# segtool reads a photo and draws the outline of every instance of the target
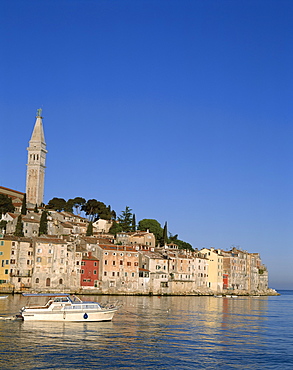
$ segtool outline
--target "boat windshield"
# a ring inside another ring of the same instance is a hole
[[[54,300],[54,302],[68,302],[69,301],[68,297],[55,297]]]

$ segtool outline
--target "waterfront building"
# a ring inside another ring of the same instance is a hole
[[[82,251],[82,256],[80,274],[80,286],[81,288],[90,289],[98,288],[99,278],[99,260],[95,257],[93,256],[91,251]]]
[[[208,259],[209,268],[208,279],[208,287],[213,291],[217,293],[221,293],[223,289],[223,255],[221,250],[212,248],[208,249],[209,248],[204,248],[199,251]]]
[[[37,111],[36,120],[31,138],[29,142],[29,147],[27,148],[28,154],[27,172],[26,179],[26,191],[27,203],[34,206],[36,205],[40,206],[43,202],[44,192],[45,166],[47,150],[46,151],[46,146],[42,121],[43,117],[41,115],[43,110],[39,109]]]
[[[169,293],[169,274],[168,259],[160,253],[149,250],[140,249],[139,254],[139,290],[141,293],[156,294],[165,294]]]
[[[12,242],[10,239],[6,239],[1,233],[0,244],[0,284],[2,288],[6,287],[7,288],[11,287],[10,286],[10,260],[11,254]]]
[[[130,246],[125,246],[109,244],[97,244],[95,254],[99,261],[99,280],[101,284],[99,284],[101,292],[113,294],[118,293],[133,293],[138,291],[139,261],[138,251]]]
[[[35,247],[34,271],[33,273],[32,286],[33,290],[40,291],[74,291],[79,289],[80,285],[80,279],[79,264],[76,264],[75,253],[76,250],[75,243],[60,238],[47,236],[34,239]]]

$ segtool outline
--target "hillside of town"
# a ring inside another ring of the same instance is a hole
[[[69,292],[77,294],[181,295],[268,295],[277,293],[268,287],[268,272],[258,253],[248,252],[234,247],[229,250],[210,248],[194,249],[191,245],[168,232],[167,222],[162,226],[156,219],[143,219],[137,222],[132,209],[127,206],[118,217],[112,208],[95,199],[87,200],[81,197],[67,200],[55,197],[46,204],[39,206],[27,203],[26,194],[0,186],[0,291],[17,293],[24,292]]]

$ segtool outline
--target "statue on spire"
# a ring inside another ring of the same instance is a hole
[[[37,117],[41,117],[42,111],[41,107],[40,109],[37,109]]]

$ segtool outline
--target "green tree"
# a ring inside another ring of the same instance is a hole
[[[46,209],[51,209],[59,212],[63,211],[66,207],[66,203],[68,203],[62,198],[53,197],[48,203],[46,207]]]
[[[73,213],[73,209],[75,202],[74,204],[74,199],[68,199],[64,207],[64,211],[67,212]]]
[[[113,222],[113,223],[110,229],[109,228],[109,233],[116,236],[116,234],[123,231],[121,226],[118,222],[114,221]]]
[[[187,242],[181,241],[183,240],[178,239],[178,234],[175,235],[171,235],[169,239],[169,242],[173,243],[177,245],[179,249],[184,249],[193,251],[194,250],[191,244]]]
[[[167,223],[166,221],[164,226],[163,233],[163,245],[166,245],[168,243],[167,228]]]
[[[44,234],[48,234],[48,226],[47,215],[47,211],[43,211],[41,216],[39,229],[39,233],[38,235],[40,236]]]
[[[84,198],[80,197],[76,197],[72,200],[74,201],[73,207],[75,208],[77,216],[78,215],[80,215],[81,210],[82,206],[86,203],[86,200]]]
[[[94,221],[99,219],[100,218],[110,220],[112,215],[110,206],[107,207],[103,202],[98,201],[95,199],[90,199],[81,207],[82,211],[84,211],[89,218],[90,221]]]
[[[6,195],[4,194],[0,194],[0,213],[1,215],[6,213],[9,212],[14,212],[15,208],[12,203],[12,199]]]
[[[132,231],[135,232],[136,230],[136,219],[135,214],[133,214],[132,219]]]
[[[39,213],[37,204],[36,204],[34,209],[34,213]]]
[[[3,220],[1,220],[0,223],[0,230],[1,232],[6,231],[6,229],[7,221]]]
[[[93,223],[90,221],[87,227],[86,236],[92,236],[93,234]]]
[[[21,213],[22,215],[26,215],[27,213],[26,197],[26,195],[25,193],[22,201]]]
[[[157,220],[153,219],[144,219],[138,222],[138,229],[142,231],[144,231],[148,230],[152,233],[153,233],[156,239],[156,244],[160,243],[161,245],[161,241],[163,237],[163,230],[160,224]]]
[[[14,236],[23,237],[24,235],[23,228],[23,224],[22,219],[20,214],[17,219],[16,227],[15,229]]]
[[[127,205],[125,209],[125,210],[121,212],[121,214],[118,219],[119,223],[122,228],[123,232],[127,232],[131,231],[132,227],[132,209],[130,209]]]

